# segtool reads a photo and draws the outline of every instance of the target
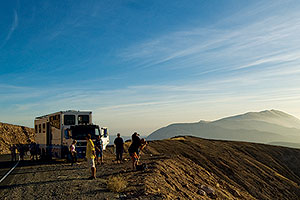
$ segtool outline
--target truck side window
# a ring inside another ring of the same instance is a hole
[[[100,135],[99,129],[97,128],[95,128],[95,134],[96,136]]]
[[[106,129],[102,130],[104,131],[104,137],[107,137],[108,135],[108,130]]]
[[[75,125],[75,115],[64,115],[64,125]]]

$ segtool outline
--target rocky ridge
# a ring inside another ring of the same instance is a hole
[[[161,156],[161,159],[156,161],[151,175],[145,178],[145,189],[148,194],[156,195],[160,194],[163,199],[300,199],[300,171],[298,166],[300,165],[300,150],[282,147],[253,143],[209,140],[193,137],[183,136],[169,139],[151,142],[146,150],[146,155],[150,155],[153,157]]]
[[[97,167],[97,180],[88,180],[90,173],[84,161],[72,167],[69,163],[60,161],[49,163],[38,163],[30,161],[21,164],[20,168],[13,172],[11,181],[0,187],[0,196],[3,195],[4,199],[120,199],[149,200],[166,199],[170,200],[179,199],[203,200],[216,199],[243,199],[247,200],[252,199],[266,200],[273,199],[281,199],[286,200],[299,199],[300,195],[300,150],[296,149],[253,143],[210,140],[186,136],[182,136],[174,138],[150,142],[141,154],[141,163],[147,163],[147,169],[143,171],[132,171],[130,158],[127,151],[130,141],[125,144],[124,162],[120,165],[114,162],[115,157],[113,146],[109,146],[104,153],[104,164]],[[111,177],[120,176],[127,182],[125,190],[119,193],[109,190],[107,184]]]
[[[10,145],[15,144],[23,144],[28,143],[28,140],[34,140],[34,129],[29,127],[14,125],[0,122],[0,154],[6,154],[10,153],[9,149]]]

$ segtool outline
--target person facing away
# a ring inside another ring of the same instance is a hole
[[[132,160],[132,167],[134,171],[136,168],[137,162],[138,164],[139,154],[139,148],[141,145],[141,141],[139,137],[139,135],[136,131],[132,136],[132,142],[129,148],[128,147],[128,151]]]
[[[95,144],[96,154],[96,158],[98,166],[99,165],[101,161],[101,164],[103,164],[103,141],[101,140],[101,136],[99,136],[101,135],[97,136]]]
[[[75,140],[74,139],[70,147],[71,159],[71,165],[72,167],[74,163],[77,162],[77,156],[76,145],[77,141]]]
[[[91,136],[89,133],[86,137],[87,144],[86,151],[86,155],[88,167],[91,168],[91,177],[88,178],[91,179],[96,179],[96,173],[95,160],[94,162],[95,156],[95,147],[93,141],[91,140]]]
[[[118,132],[117,137],[114,141],[114,142],[116,149],[116,159],[117,163],[121,163],[122,161],[122,156],[124,148],[124,142],[122,138],[120,136],[120,132],[119,134]]]
[[[18,150],[19,152],[21,161],[25,160],[24,159],[25,152],[24,145],[23,144],[19,144]]]
[[[11,161],[16,161],[16,145],[11,145],[10,149],[11,153]]]
[[[36,143],[32,141],[30,144],[30,148],[31,160],[35,161],[34,160],[35,155],[37,158],[36,153]]]

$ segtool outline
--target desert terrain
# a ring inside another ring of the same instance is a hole
[[[28,141],[34,141],[34,134],[35,136],[34,130],[35,129],[23,126],[9,124],[0,122],[0,154],[8,154],[10,153],[9,149],[10,145],[15,144],[26,144],[30,142]]]
[[[73,167],[61,160],[44,163],[29,161],[22,162],[11,175],[0,186],[0,194],[3,199],[290,199],[300,199],[300,168],[300,150],[290,148],[252,143],[209,140],[193,137],[182,136],[158,141],[151,141],[143,151],[141,159],[141,163],[147,163],[148,169],[141,171],[132,171],[128,153],[124,154],[125,161],[121,164],[114,163],[114,156],[112,145],[105,152],[105,163],[101,166],[97,166],[97,180],[88,180],[89,172],[84,161],[80,162]],[[119,177],[124,183],[124,188],[117,192],[107,186],[113,177]],[[126,143],[126,149],[130,143]]]

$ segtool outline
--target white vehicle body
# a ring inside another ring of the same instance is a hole
[[[70,134],[70,130],[73,127],[79,126],[83,128],[88,127],[90,130],[92,126],[93,127],[98,130],[93,131],[94,134],[93,139],[98,135],[100,135],[103,142],[103,150],[109,142],[109,136],[107,128],[101,128],[98,126],[92,124],[92,111],[78,111],[70,110],[68,111],[62,111],[38,117],[36,117],[34,121],[35,133],[36,133],[35,138],[36,142],[41,150],[42,154],[44,153],[47,155],[61,158],[65,158],[68,153],[69,148],[74,138]],[[85,136],[81,134],[81,138],[78,141],[78,147],[82,148],[86,147]],[[83,153],[86,151],[81,149]],[[89,133],[82,133],[87,135]]]

